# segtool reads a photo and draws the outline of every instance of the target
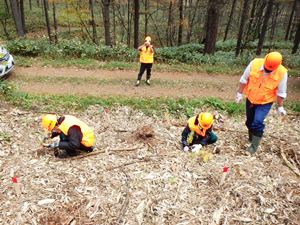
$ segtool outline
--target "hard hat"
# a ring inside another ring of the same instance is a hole
[[[41,122],[42,127],[48,130],[49,131],[51,131],[55,126],[57,122],[57,116],[53,114],[46,114],[48,115],[43,115],[42,118],[42,124]]]
[[[272,52],[270,53],[265,56],[265,60],[264,65],[265,69],[269,70],[270,71],[276,70],[281,64],[282,62],[282,55],[278,52]]]
[[[151,37],[150,36],[146,36],[145,39],[146,40],[144,41],[151,42]]]
[[[204,113],[200,113],[198,119],[200,126],[206,129],[207,129],[212,125],[213,121],[213,116],[212,114],[207,112],[202,112]]]

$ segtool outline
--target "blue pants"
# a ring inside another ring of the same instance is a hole
[[[263,105],[256,104],[252,104],[247,98],[246,105],[246,116],[247,118],[246,123],[245,123],[249,131],[256,136],[261,137],[262,137],[264,130],[265,127],[264,122],[265,117],[266,117],[270,110],[273,103],[261,104]]]

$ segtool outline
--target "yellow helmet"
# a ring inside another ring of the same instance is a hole
[[[57,122],[57,116],[53,114],[46,114],[48,115],[43,115],[42,118],[42,124],[41,122],[42,127],[48,130],[49,131],[51,131],[55,126]]]
[[[200,126],[206,129],[208,129],[213,123],[213,116],[212,114],[207,112],[202,112],[204,113],[200,113],[198,118]]]
[[[267,70],[271,71],[275,70],[281,65],[282,61],[282,55],[278,52],[272,52],[270,53],[265,56],[265,60],[264,65]]]
[[[145,39],[146,40],[144,41],[151,42],[151,37],[150,36],[146,36]]]

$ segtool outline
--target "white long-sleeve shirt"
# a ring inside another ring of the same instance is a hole
[[[287,71],[284,75],[277,88],[277,96],[284,98],[286,98],[287,94],[286,92],[287,90],[287,80],[288,76]],[[247,84],[249,77],[251,65],[252,62],[250,62],[246,68],[243,74],[240,79],[240,83],[245,84]],[[263,64],[260,69],[260,71],[263,71],[263,76],[267,76],[271,74],[273,72],[269,73],[265,72]]]

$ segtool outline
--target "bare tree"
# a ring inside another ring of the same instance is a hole
[[[182,44],[182,40],[183,26],[183,0],[179,0],[179,19],[178,34],[178,45],[181,45]]]
[[[144,32],[144,36],[148,35],[148,15],[149,11],[148,13],[149,8],[149,4],[148,0],[145,0],[145,6],[144,4],[145,14],[145,21]]]
[[[262,28],[260,34],[257,48],[256,53],[256,55],[260,55],[262,50],[263,45],[265,38],[265,36],[267,29],[268,22],[271,16],[272,12],[272,11],[274,0],[269,0],[267,6],[266,12],[264,18]]]
[[[243,36],[245,23],[248,16],[248,12],[249,4],[250,0],[244,0],[242,13],[241,17],[241,21],[240,25],[239,30],[237,41],[237,44],[235,54],[236,58],[240,53],[240,51],[242,43]]]
[[[139,4],[139,0],[134,0],[134,48],[138,49],[139,37],[139,11],[140,7]]]
[[[45,16],[47,31],[49,39],[50,45],[52,42],[51,31],[49,19],[47,4],[47,0],[43,0],[43,4]]]
[[[168,10],[168,22],[166,35],[167,39],[167,45],[169,46],[173,46],[172,37],[173,19],[173,15],[172,17],[173,13],[172,14],[173,10],[173,2],[174,1],[170,0]]]
[[[293,45],[292,54],[295,54],[297,51],[299,46],[300,40],[300,22],[298,22],[297,29],[295,36],[294,42]]]
[[[91,23],[92,27],[93,39],[93,43],[97,44],[97,36],[96,25],[94,15],[94,0],[89,0],[89,7],[91,15]]]
[[[16,29],[18,36],[22,37],[26,34],[25,33],[23,25],[20,11],[19,6],[17,0],[10,0],[11,9],[13,16],[13,17],[15,24]]]
[[[228,32],[230,28],[232,19],[233,16],[236,3],[237,0],[233,0],[232,3],[231,9],[228,21],[226,26],[225,33],[223,41],[225,41],[227,38]]]
[[[19,7],[21,18],[22,25],[24,30],[24,33],[26,33],[25,23],[25,19],[24,4],[24,0],[19,0]]]
[[[221,0],[209,0],[208,5],[207,15],[206,24],[206,33],[205,42],[204,53],[213,54],[215,51],[215,47],[217,38],[218,26],[220,14],[220,10],[223,4],[223,1]]]
[[[58,33],[57,35],[58,31],[58,27],[56,15],[56,5],[55,1],[52,1],[52,7],[53,15],[54,31],[54,40],[56,45],[58,42]]]
[[[297,5],[297,0],[294,0],[292,7],[291,13],[289,19],[286,31],[285,39],[287,42],[291,28],[292,21],[294,16],[294,13],[296,9]]]
[[[111,46],[111,42],[110,29],[110,21],[109,14],[110,0],[102,0],[102,6],[103,4],[102,10],[104,26],[105,38],[105,45],[110,46]]]

